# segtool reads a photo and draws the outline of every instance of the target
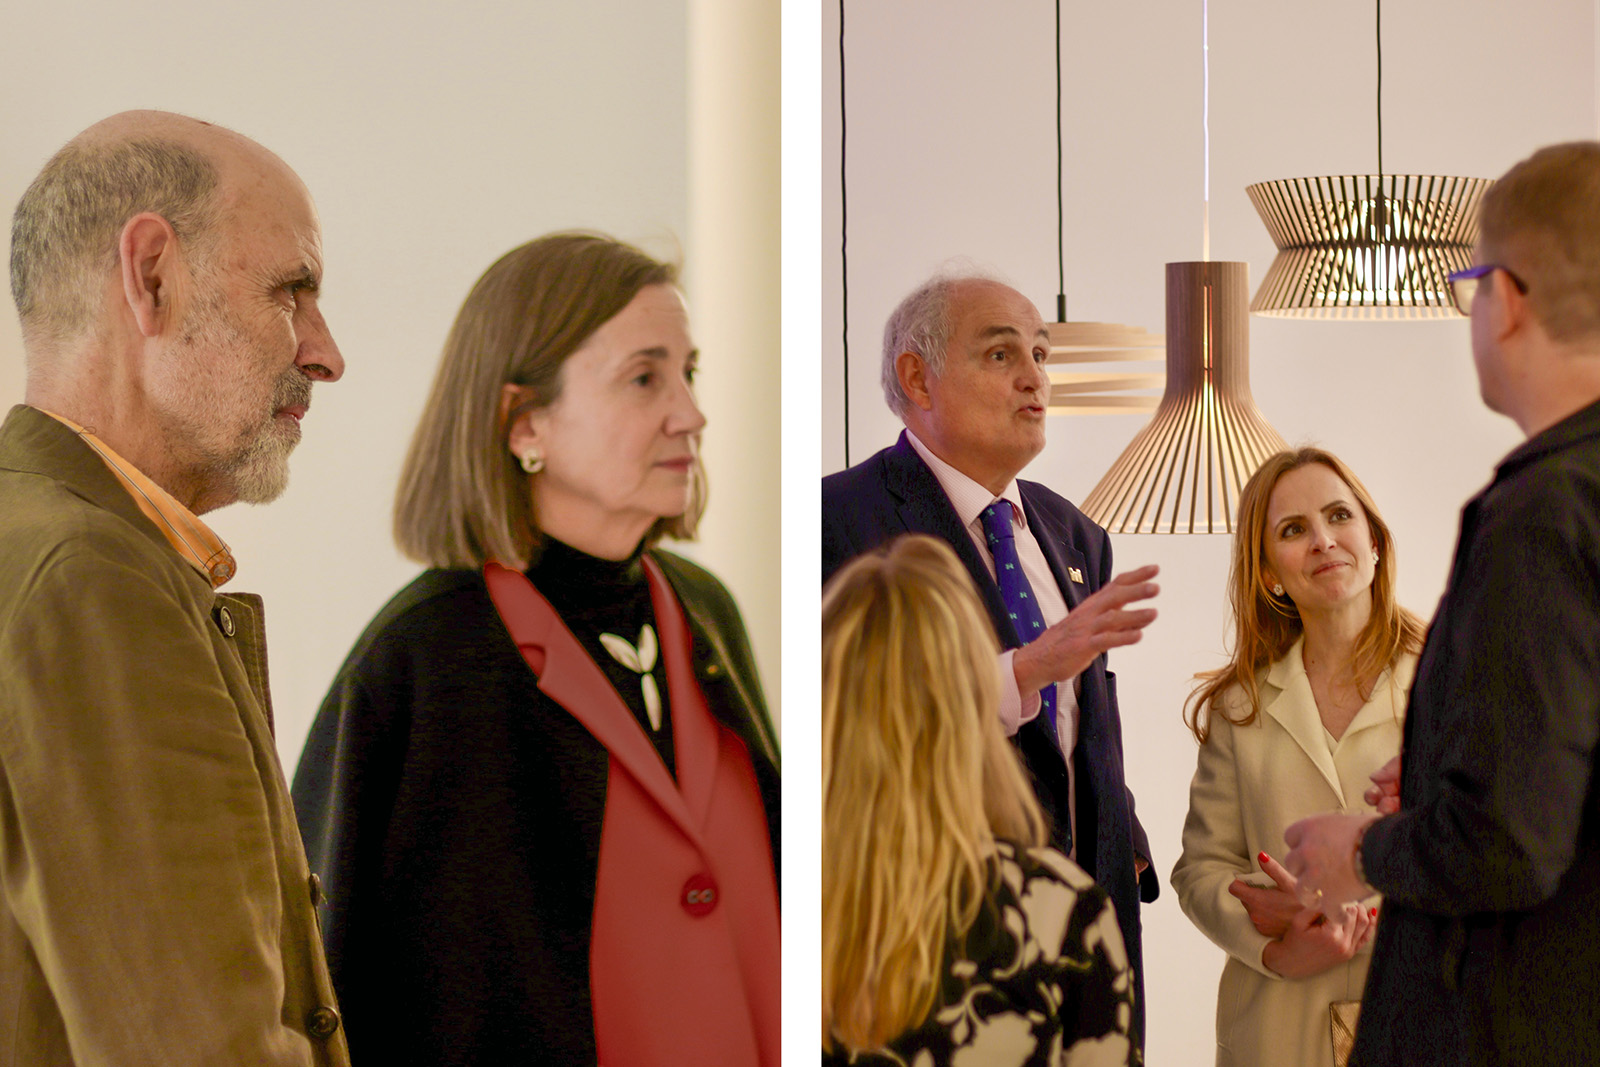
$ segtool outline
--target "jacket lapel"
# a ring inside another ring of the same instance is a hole
[[[1018,482],[1029,528],[1039,544],[1069,610],[1074,609],[1087,594],[1086,558],[1070,543],[1068,530],[1044,509],[1036,505],[1032,499],[1029,484]]]
[[[886,490],[896,499],[898,515],[906,531],[928,534],[945,541],[955,552],[973,579],[1004,648],[1017,648],[1021,643],[997,585],[937,479],[908,441],[904,432],[886,456]]]
[[[1405,699],[1414,679],[1416,662],[1415,656],[1402,655],[1392,669],[1384,671],[1379,677],[1368,701],[1352,720],[1340,742],[1365,728],[1403,721],[1405,713]]]
[[[661,759],[608,679],[563,623],[552,606],[522,574],[492,562],[484,566],[485,581],[498,612],[515,644],[535,673],[539,689],[573,715],[698,847],[699,836],[683,799]]]
[[[692,640],[684,613],[680,609],[679,602],[655,561],[645,554],[643,562],[650,588],[652,604],[666,668],[678,778],[678,789],[697,825],[704,825],[715,776],[719,745],[715,721],[704,709],[704,695],[698,686],[692,665]],[[700,714],[690,710],[693,704],[701,704]]]
[[[1263,698],[1263,711],[1285,729],[1320,772],[1342,805],[1344,796],[1336,765],[1328,748],[1312,691],[1303,664],[1303,636],[1291,648],[1288,653],[1271,666],[1266,681],[1278,691],[1273,696]]]

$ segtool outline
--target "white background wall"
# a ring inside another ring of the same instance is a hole
[[[395,479],[450,324],[471,284],[503,251],[554,228],[596,227],[688,265],[688,298],[698,326],[713,496],[701,543],[684,551],[710,561],[743,603],[775,708],[777,701],[777,378],[776,63],[776,4],[746,5],[736,19],[716,0],[555,4],[360,2],[286,11],[198,0],[175,0],[154,12],[136,5],[63,0],[46,4],[6,3],[0,17],[0,200],[6,218],[44,160],[77,131],[109,114],[135,106],[175,110],[235,128],[277,152],[303,177],[321,209],[326,258],[324,309],[349,366],[342,382],[318,387],[286,496],[268,508],[228,507],[206,517],[241,561],[236,587],[265,595],[280,753],[291,775],[312,716],[338,666],[368,618],[418,570],[393,550],[388,530]],[[0,410],[23,399],[22,356],[14,309],[7,299],[0,314]],[[698,292],[727,278],[729,258],[739,271],[738,303]],[[743,93],[728,93],[728,78],[743,78]],[[694,80],[686,57],[701,49]],[[727,68],[733,54],[752,66]]]
[[[889,444],[899,429],[876,387],[882,323],[897,300],[950,257],[963,256],[1001,272],[1052,319],[1056,286],[1054,18],[1050,3],[1000,0],[980,5],[941,0],[915,5],[846,1],[850,462]],[[1164,330],[1163,263],[1201,257],[1202,153],[1201,0],[1062,5],[1068,315]],[[1318,442],[1345,458],[1370,488],[1398,538],[1401,601],[1429,617],[1444,585],[1460,507],[1520,437],[1512,423],[1484,411],[1477,397],[1465,323],[1319,323],[1252,318],[1252,382],[1261,410],[1290,443]],[[1413,0],[1386,5],[1384,25],[1384,162],[1386,171],[1495,177],[1541,143],[1596,136],[1594,0],[1538,0],[1511,10],[1489,0]],[[1211,258],[1247,260],[1253,288],[1275,253],[1243,190],[1251,182],[1315,174],[1369,173],[1376,167],[1372,6],[1216,0],[1210,4]],[[1179,716],[1192,673],[1222,662],[1228,541],[1225,536],[1115,536],[1118,570],[1151,561],[1162,565],[1161,615],[1141,645],[1115,653],[1130,783],[1164,880],[1176,859],[1196,749]],[[1210,1064],[1219,951],[1192,928],[1168,888],[1144,913],[1152,1064]],[[824,474],[845,466],[841,341],[838,7],[822,10],[822,464]],[[1052,418],[1047,449],[1025,474],[1081,501],[1148,416]]]

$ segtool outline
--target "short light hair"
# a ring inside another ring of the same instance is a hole
[[[1546,146],[1513,167],[1485,193],[1479,213],[1480,243],[1491,261],[1501,261],[1527,284],[1527,304],[1550,337],[1561,342],[1600,337],[1600,142],[1583,141]]]
[[[69,144],[54,155],[24,193],[13,215],[9,281],[26,339],[60,343],[89,330],[99,311],[97,301],[105,275],[115,267],[121,230],[133,216],[150,211],[167,220],[197,267],[218,217],[219,174],[213,161],[194,147],[156,138],[139,138],[103,144]]]
[[[560,396],[564,362],[648,285],[677,283],[677,268],[600,233],[564,232],[544,236],[506,253],[483,274],[467,297],[448,336],[434,382],[402,469],[395,507],[394,534],[402,553],[429,566],[476,568],[491,560],[522,569],[536,560],[543,541],[528,479],[508,447],[507,424],[500,419],[502,387],[510,383],[530,388],[534,398],[511,412],[512,417],[548,406]],[[692,539],[707,499],[706,474],[697,452],[691,472],[689,505],[682,515],[658,519],[645,536],[648,544],[667,536]]]
[[[1002,838],[1025,848],[1044,844],[1046,824],[1017,755],[1002,733],[999,717],[998,643],[970,576],[946,543],[923,535],[907,535],[844,566],[824,588],[822,608],[823,1048],[874,1049],[924,1020],[937,1004],[947,946],[970,929],[995,886],[994,842]]]
[[[881,380],[887,406],[899,417],[904,418],[910,402],[899,380],[896,364],[900,353],[912,352],[921,358],[932,376],[937,377],[943,373],[947,349],[954,324],[951,309],[954,290],[967,283],[1007,284],[1000,279],[979,270],[943,271],[922,284],[897,305],[885,325],[882,354]]]

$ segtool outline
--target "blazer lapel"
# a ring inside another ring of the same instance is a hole
[[[1035,505],[1030,496],[1029,486],[1025,483],[1018,483],[1029,528],[1039,544],[1069,610],[1075,608],[1087,594],[1086,558],[1070,543],[1068,530],[1045,510]]]
[[[1393,668],[1385,671],[1380,675],[1367,702],[1347,727],[1344,738],[1348,738],[1358,731],[1385,724],[1403,722],[1407,694],[1414,679],[1416,663],[1415,656],[1402,655]]]
[[[1278,691],[1272,698],[1263,700],[1263,711],[1286,730],[1320,772],[1342,806],[1344,795],[1336,765],[1327,745],[1321,721],[1303,664],[1303,637],[1291,647],[1287,654],[1271,666],[1266,681]]]
[[[509,633],[535,673],[539,689],[574,716],[697,846],[700,838],[683,799],[661,759],[610,682],[566,626],[552,606],[521,573],[490,562],[483,571],[491,597]]]
[[[692,642],[686,619],[672,590],[655,561],[646,555],[643,559],[667,674],[679,790],[698,826],[705,820],[715,777],[719,745],[715,720],[706,710],[696,713],[690,709],[693,702],[705,703],[692,667]]]
[[[1017,648],[1021,643],[995,581],[937,479],[908,441],[904,430],[886,458],[886,489],[896,499],[899,518],[907,531],[928,534],[945,541],[955,552],[970,574],[990,616],[1002,647]]]

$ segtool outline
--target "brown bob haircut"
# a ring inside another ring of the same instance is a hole
[[[1286,655],[1304,630],[1298,609],[1287,595],[1273,593],[1265,580],[1268,503],[1282,476],[1313,463],[1327,467],[1349,487],[1367,520],[1379,557],[1374,570],[1371,615],[1356,644],[1351,667],[1358,680],[1374,680],[1403,654],[1421,651],[1426,625],[1396,601],[1396,555],[1394,538],[1368,491],[1346,464],[1329,452],[1310,446],[1271,455],[1241,490],[1228,588],[1235,624],[1231,662],[1222,668],[1197,675],[1198,685],[1186,703],[1185,720],[1198,741],[1204,745],[1210,734],[1208,713],[1220,711],[1217,700],[1232,687],[1239,686],[1249,708],[1239,719],[1222,712],[1235,726],[1252,724],[1260,713],[1260,683],[1270,665]]]
[[[535,239],[505,254],[482,275],[467,297],[446,340],[441,362],[403,467],[396,498],[394,528],[396,543],[405,556],[433,567],[478,568],[490,560],[523,569],[538,558],[542,540],[529,481],[507,444],[507,424],[501,417],[502,386],[513,383],[531,389],[534,399],[511,412],[513,416],[550,405],[560,397],[564,362],[648,285],[677,284],[677,267],[655,260],[636,248],[595,232],[560,232]],[[690,500],[683,515],[658,519],[645,536],[646,545],[665,537],[692,539],[707,496],[705,472],[697,454],[691,475]]]

